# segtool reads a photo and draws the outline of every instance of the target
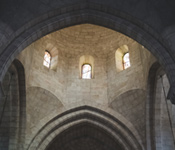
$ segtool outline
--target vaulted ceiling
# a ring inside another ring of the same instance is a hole
[[[113,52],[113,54],[114,54],[116,50],[120,47],[124,45],[129,45],[135,42],[135,41],[128,37],[120,33],[110,29],[103,27],[95,25],[89,24],[83,24],[74,26],[62,29],[47,35],[41,39],[36,42],[39,44],[45,46],[45,48],[49,50],[56,49],[62,52],[66,57],[71,58],[75,58],[75,57],[88,54],[96,57],[105,58],[111,53]]]

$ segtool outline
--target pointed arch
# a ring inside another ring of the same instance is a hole
[[[41,16],[37,18],[38,22],[35,19],[28,22],[28,24],[24,26],[19,29],[18,36],[13,39],[6,47],[0,56],[0,80],[1,82],[7,70],[12,62],[21,51],[30,44],[40,38],[46,35],[51,32],[70,26],[80,24],[87,23],[99,25],[109,28],[122,33],[132,38],[141,44],[146,48],[156,57],[159,62],[163,67],[167,75],[170,82],[172,88],[170,90],[169,96],[171,99],[172,103],[175,103],[175,80],[174,76],[175,72],[175,63],[174,59],[170,53],[175,53],[169,49],[166,48],[163,41],[160,41],[160,39],[156,32],[150,27],[148,25],[144,24],[139,20],[120,11],[114,9],[108,6],[103,5],[90,2],[85,3],[81,3],[74,5],[69,5],[62,8],[59,8]]]
[[[164,87],[164,80],[165,78],[166,82],[168,81],[165,73],[163,69],[158,62],[155,62],[151,67],[149,72],[147,86],[147,91],[146,112],[146,123],[147,121],[146,128],[147,149],[154,150],[158,150],[161,146],[161,149],[165,149],[167,145],[167,142],[170,149],[174,149],[175,148],[174,141],[173,128],[172,122],[173,118],[171,118],[170,113],[171,109],[167,106],[170,106],[174,104],[168,104],[168,99],[165,90],[169,90]]]
[[[5,142],[3,141],[0,142],[3,146],[7,149],[15,148],[21,150],[23,149],[23,146],[25,138],[26,117],[26,94],[25,79],[25,75],[24,68],[22,64],[19,60],[15,59],[10,67],[7,72],[2,84],[4,95],[3,93],[3,97],[1,97],[2,101],[1,101],[3,110],[1,112],[1,125],[0,123],[1,128],[0,129],[1,135],[3,135],[4,136],[0,138],[1,141],[5,138],[6,138]],[[4,131],[4,135],[2,134]]]
[[[131,132],[132,125],[129,125],[129,123],[125,123],[123,122],[106,112],[97,108],[92,107],[87,105],[83,105],[81,106],[72,108],[58,115],[45,124],[37,133],[32,140],[28,148],[28,150],[35,150],[39,149],[44,150],[57,136],[68,129],[74,126],[79,125],[82,123],[88,123],[96,126],[102,129],[107,133],[112,135],[114,140],[118,141],[119,145],[125,150],[130,149],[141,150],[145,149],[140,145],[140,141],[137,140],[137,135],[133,132]],[[129,128],[126,126],[128,124]]]

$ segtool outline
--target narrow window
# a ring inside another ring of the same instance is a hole
[[[83,65],[82,66],[82,79],[91,79],[92,77],[92,68],[90,64],[85,64]]]
[[[48,68],[50,67],[51,61],[51,57],[50,53],[46,50],[45,52],[43,64],[45,66]]]
[[[124,54],[123,59],[123,65],[124,69],[126,69],[130,67],[130,63],[129,54],[128,52]]]

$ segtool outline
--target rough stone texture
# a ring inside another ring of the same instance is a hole
[[[170,115],[171,114],[171,110],[170,108],[172,104],[170,102],[168,107],[168,101],[166,98],[167,92],[169,88],[169,84],[166,76],[164,75],[161,80],[160,76],[157,76],[156,92],[155,101],[155,126],[155,145],[156,149],[165,150],[163,149],[171,150],[175,149],[174,140],[174,135],[173,131],[174,127],[172,123],[173,120],[172,119]]]
[[[94,6],[94,8],[97,7],[95,4],[108,5],[106,6],[111,7],[117,10],[120,10],[128,14],[131,14],[137,18],[141,19],[144,23],[146,23],[152,27],[156,30],[160,31],[162,28],[174,23],[174,20],[170,19],[173,17],[175,3],[172,1],[166,2],[164,1],[158,2],[154,0],[150,2],[143,0],[139,2],[135,1],[129,2],[131,1],[124,1],[124,2],[112,0],[106,1],[90,0],[89,3],[90,4]],[[8,0],[1,2],[1,18],[6,24],[10,24],[11,28],[15,30],[19,28],[21,24],[24,24],[38,15],[43,15],[49,12],[53,9],[63,8],[60,12],[65,12],[66,10],[65,6],[69,6],[79,4],[83,4],[88,6],[88,2],[84,0],[80,1],[76,0],[71,1],[69,0],[65,0],[64,2],[60,0],[56,1],[55,0],[47,1],[37,1],[31,0],[30,2],[26,1],[20,2],[22,1],[17,1],[15,2]],[[165,10],[170,10],[166,13],[162,10],[162,6]],[[42,18],[44,19],[48,17],[47,15]],[[35,20],[35,22],[39,21],[40,20]],[[102,7],[99,6],[98,8]],[[49,14],[52,15],[52,13]],[[19,13],[22,12],[24,13]]]
[[[61,53],[59,53],[58,58],[57,70],[48,69],[47,67],[43,66],[43,62],[44,54],[46,49],[49,50],[53,49],[55,47],[49,41],[49,39],[47,42],[47,37],[45,40],[41,40],[34,43],[27,48],[26,49],[26,50],[21,53],[18,58],[19,58],[26,68],[25,71],[27,79],[26,82],[26,86],[29,87],[35,86],[37,87],[41,87],[45,89],[47,89],[54,94],[61,100],[63,99],[65,88],[65,84],[66,78],[63,78],[66,76],[67,72],[67,68],[66,64],[67,60],[65,59],[64,58]]]
[[[73,128],[82,124],[94,126],[92,127],[97,128],[102,131],[100,133],[96,132],[94,136],[95,137],[97,137],[97,140],[104,140],[105,137],[99,139],[99,134],[106,133],[110,136],[115,138],[111,139],[116,140],[115,144],[119,143],[118,144],[125,149],[133,149],[137,150],[144,149],[138,133],[135,129],[130,122],[129,122],[119,114],[114,111],[113,111],[105,106],[99,106],[99,104],[90,103],[85,101],[81,102],[83,103],[78,103],[75,105],[69,105],[69,109],[62,114],[60,114],[55,117],[51,120],[44,126],[41,129],[36,135],[33,139],[28,149],[31,150],[45,150],[49,143],[50,143],[55,139],[53,138],[59,137],[60,134],[65,131]],[[72,137],[68,136],[61,140],[63,141],[63,142]],[[82,134],[82,133],[77,130],[73,133],[78,133],[75,135]],[[112,142],[111,140],[110,143]]]
[[[64,29],[50,34],[37,41],[25,49],[18,57],[22,62],[26,68],[27,86],[35,86],[42,87],[48,90],[53,93],[61,100],[63,104],[66,104],[74,102],[81,101],[82,99],[96,101],[103,104],[108,104],[107,95],[107,87],[106,60],[110,54],[115,52],[118,47],[125,44],[130,44],[134,41],[127,37],[119,33],[106,28],[88,24],[84,24]],[[79,60],[82,55],[90,55],[95,58],[94,65],[94,78],[91,80],[81,80],[79,74],[80,73],[79,66]],[[54,51],[58,51],[58,62],[56,70],[48,69],[42,65],[43,61],[44,52],[45,50]]]
[[[89,54],[93,56],[93,57],[102,58],[106,58],[110,53],[115,51],[118,47],[123,46],[121,45],[132,43],[133,41],[132,39],[128,38],[124,35],[114,31],[110,29],[95,25],[89,24],[84,24],[82,25],[78,25],[63,29],[48,35],[50,41],[48,40],[47,39],[48,43],[51,41],[60,47],[58,49],[63,53],[64,53],[66,57],[74,58],[78,56]]]
[[[144,47],[140,45],[136,42],[132,42],[134,43],[130,43],[127,45],[129,50],[131,66],[125,70],[118,72],[117,72],[115,60],[115,53],[110,53],[110,54],[107,60],[107,65],[108,91],[108,95],[109,103],[113,101],[117,96],[129,90],[134,89],[146,89],[147,79],[148,73],[150,66],[155,60],[155,59]]]
[[[65,27],[77,24],[88,23],[96,24],[110,28],[128,35],[142,44],[154,54],[163,67],[164,67],[171,84],[172,85],[170,91],[169,96],[173,103],[175,95],[173,90],[175,86],[175,82],[174,78],[175,72],[173,69],[175,67],[173,58],[170,53],[173,51],[162,38],[158,33],[160,28],[165,28],[168,26],[164,26],[160,23],[156,24],[159,20],[161,20],[159,15],[154,11],[153,7],[148,6],[152,13],[148,18],[150,18],[149,23],[145,22],[145,16],[144,21],[138,20],[139,16],[137,14],[133,14],[133,16],[127,15],[127,13],[120,8],[117,7],[120,5],[112,5],[112,8],[110,8],[113,1],[109,6],[102,2],[98,3],[89,1],[80,3],[76,1],[71,1],[71,3],[64,3],[64,8],[59,2],[55,3],[56,7],[63,7],[54,10],[47,13],[47,10],[49,11],[49,9],[44,9],[46,11],[44,15],[38,14],[37,18],[30,21],[19,29],[15,32],[9,41],[5,41],[6,45],[11,41],[9,45],[6,50],[2,52],[0,66],[1,66],[0,77],[1,81],[11,63],[17,55],[20,52],[28,45],[32,43],[32,42],[49,33]],[[141,10],[147,10],[147,6],[151,4],[145,1],[140,4],[144,4]],[[172,7],[174,3],[162,5],[162,2],[160,6]],[[167,19],[173,17],[169,13],[168,17],[164,17]],[[14,30],[20,23],[17,25],[15,21]],[[170,8],[167,14],[174,9]],[[150,25],[156,27],[157,28],[151,28]],[[29,21],[32,17],[29,15]],[[25,7],[27,3],[23,3]],[[18,6],[13,8],[15,9],[19,7]],[[130,5],[123,5],[127,7]],[[158,19],[156,23],[154,21],[157,19]],[[39,6],[39,3],[35,4]],[[25,17],[25,22],[27,19]],[[142,11],[142,15],[144,14]],[[158,6],[158,4],[155,5]],[[6,7],[8,6],[4,5]]]
[[[144,139],[145,139],[145,104],[145,97],[146,95],[144,90],[138,89],[134,89],[136,90],[131,90],[124,93],[120,95],[114,100],[112,102],[110,105],[110,107],[124,116],[128,120],[133,124],[140,134],[143,140]],[[145,141],[144,142],[145,144]]]
[[[36,40],[49,33],[69,26],[85,23],[91,23],[107,27],[123,33],[130,36],[138,42],[144,45],[158,60],[163,67],[169,79],[171,88],[168,95],[172,103],[175,103],[175,78],[174,40],[174,27],[175,2],[172,0],[167,1],[163,0],[157,1],[156,0],[150,1],[145,0],[137,1],[132,1],[127,0],[123,1],[115,0],[102,1],[96,0],[71,0],[59,1],[61,0],[41,1],[15,1],[7,0],[0,2],[0,84],[2,84],[5,75],[9,67],[18,54],[27,46]],[[105,37],[101,42],[102,47],[98,46],[103,50],[98,51],[101,58],[97,58],[98,54],[92,57],[104,63],[97,65],[98,74],[103,71],[103,76],[99,76],[104,82],[96,81],[90,84],[86,83],[78,83],[78,76],[75,72],[79,71],[76,64],[79,52],[71,53],[71,55],[77,56],[74,60],[68,53],[58,55],[62,57],[58,60],[58,68],[54,71],[40,67],[41,59],[34,59],[30,61],[34,56],[39,56],[43,58],[42,52],[35,53],[36,49],[31,54],[27,53],[27,59],[25,60],[25,53],[18,59],[22,60],[26,69],[27,87],[34,86],[40,86],[48,90],[56,96],[64,105],[67,109],[69,103],[72,101],[76,102],[73,95],[87,90],[90,93],[84,93],[86,96],[79,95],[79,100],[84,98],[83,103],[88,100],[89,96],[93,100],[97,98],[97,102],[106,105],[114,100],[120,95],[134,88],[145,90],[149,67],[155,61],[146,52],[140,53],[139,58],[137,55],[140,48],[136,49],[136,53],[133,51],[132,57],[137,58],[130,61],[134,62],[136,60],[141,62],[126,71],[119,74],[111,73],[105,70],[111,66],[115,66],[113,61],[110,66],[105,59],[111,59],[111,57],[101,59],[104,55],[99,53],[104,51],[106,40]],[[167,114],[166,102],[162,98],[162,91],[159,85],[157,91],[152,92],[157,94],[156,103],[161,104],[155,109],[157,117],[152,119],[160,119],[161,127],[156,136],[152,138],[157,142],[157,149],[175,149],[171,144],[173,143],[171,127],[171,122],[174,126],[174,105],[169,104],[170,119]],[[19,102],[17,102],[18,97],[17,90],[17,86],[25,91],[25,87],[16,81],[12,91],[12,109],[11,114],[15,114],[13,109],[18,110],[15,112],[20,112],[25,111],[25,107],[19,106],[20,110],[16,109]],[[26,126],[19,123],[19,117],[16,115],[15,123],[12,123],[12,128],[5,128],[12,133],[19,129],[15,124],[20,124],[20,128]],[[17,146],[17,138],[12,137],[13,140],[10,140],[9,149],[15,149]],[[101,89],[95,94],[88,90],[92,87]],[[73,90],[78,86],[82,86],[87,85],[88,89]],[[70,36],[72,41],[77,39],[72,38],[69,30],[68,36],[63,37],[64,40]],[[69,77],[66,75],[70,72],[74,78],[68,81]],[[161,145],[159,140],[159,131],[162,131],[161,140]],[[109,54],[114,56],[114,52],[109,48]],[[127,76],[132,76],[133,79],[130,83]],[[40,127],[36,126],[37,132],[43,125],[41,121]],[[38,47],[48,48],[43,43]],[[48,122],[52,117],[48,117],[44,122]],[[94,54],[93,51],[84,49],[92,54]],[[131,74],[133,68],[137,73]],[[87,36],[85,42],[89,38],[95,36]],[[77,44],[75,43],[70,46],[70,49]],[[105,64],[106,62],[106,67],[98,67]],[[57,86],[58,84],[58,88],[54,88],[50,85]],[[68,41],[62,41],[62,43],[67,44]],[[122,85],[122,89],[117,92],[121,85]],[[67,91],[72,94],[67,96]],[[130,49],[133,46],[129,44],[128,45]],[[45,85],[43,81],[49,82]],[[109,82],[110,78],[115,79]],[[121,77],[124,80],[118,81]],[[111,44],[113,48],[115,42]],[[68,89],[66,85],[71,85]],[[4,100],[1,95],[0,100]],[[130,130],[130,125],[126,128]],[[88,40],[92,43],[94,40]],[[53,77],[57,75],[58,79]],[[4,146],[0,149],[6,149]],[[74,63],[70,63],[69,59]],[[53,80],[49,80],[51,76]],[[117,116],[122,120],[121,116]],[[168,124],[168,120],[172,121]],[[121,84],[123,81],[126,84]],[[99,87],[95,86],[98,83]],[[112,39],[107,42],[113,41]],[[65,99],[69,99],[67,102]],[[106,83],[108,83],[106,88]]]
[[[33,87],[42,87],[55,95],[65,107],[73,103],[84,101],[90,101],[109,106],[114,110],[119,113],[131,122],[137,130],[141,136],[144,144],[145,144],[145,130],[144,132],[145,124],[145,92],[148,73],[150,65],[155,61],[155,58],[141,45],[129,38],[119,33],[106,28],[88,24],[85,24],[67,28],[66,28],[50,34],[35,42],[24,50],[17,58],[22,62],[26,69],[26,78],[27,76],[26,85],[28,87],[27,92],[27,98],[30,102],[27,108],[28,119],[28,133],[32,132],[33,129],[39,120],[45,119],[42,116],[48,117],[42,109],[38,113],[38,118],[31,120],[35,115],[32,110],[36,107],[42,105],[42,98],[44,101],[44,96],[40,95],[44,92],[39,92]],[[80,74],[79,63],[81,55],[91,55],[94,60],[94,77],[90,80],[81,79]],[[129,50],[130,55],[131,67],[125,70],[118,72],[116,68],[116,62],[115,53],[119,47],[124,45],[127,45]],[[45,50],[57,53],[58,55],[58,63],[55,70],[51,68],[49,69],[43,66],[43,59]],[[54,105],[49,105],[48,110],[56,111]]]
[[[42,119],[47,118],[48,115],[53,112],[58,110],[62,106],[61,102],[57,99],[57,97],[53,95],[53,94],[46,90],[38,87],[29,87],[27,90],[26,96],[27,100],[27,107],[26,111],[27,115],[27,123],[26,136],[30,135],[32,134],[32,130]]]
[[[9,110],[10,104],[10,93],[8,92],[9,90],[9,85],[8,87],[10,79],[11,76],[9,72],[7,72],[5,76],[4,80],[2,84],[3,92],[3,97],[1,97],[0,105],[2,106],[0,110],[0,112],[1,116],[3,112],[3,108],[5,105],[5,101],[7,101],[6,106],[4,110],[5,110],[5,112],[2,118],[1,117],[1,122],[0,126],[1,124],[0,133],[0,149],[4,150],[7,149],[8,149],[9,145],[10,133],[9,129],[10,125],[10,115],[7,113],[5,113],[11,111]]]
[[[84,124],[76,126],[63,132],[57,137],[53,140],[53,142],[48,145],[47,150],[56,150],[54,149],[67,150],[67,149],[74,150],[97,150],[123,150],[123,149],[113,138],[113,137],[106,133],[102,130],[98,128],[88,124],[89,123],[84,123]]]
[[[162,133],[162,148],[164,149],[168,149],[167,146],[168,144],[169,149],[175,149],[174,141],[175,139],[175,134],[174,113],[174,105],[167,99],[168,91],[170,87],[169,82],[166,75],[165,74],[162,78],[161,84],[162,88],[161,94],[162,108],[161,118],[163,118],[162,124],[161,127],[163,132]]]
[[[146,89],[147,74],[150,66],[155,60],[155,59],[144,47],[139,45],[138,43],[123,35],[108,29],[93,25],[85,24],[64,29],[48,35],[37,41],[25,49],[17,58],[22,61],[26,69],[27,85],[28,88],[35,86],[47,89],[57,97],[65,107],[70,104],[80,101],[92,101],[106,105],[110,105],[112,109],[118,112],[131,122],[139,132],[144,142],[145,134],[144,130],[145,126],[145,94],[144,89]],[[79,73],[80,73],[79,66],[79,60],[82,55],[91,55],[94,59],[94,78],[90,80],[84,80],[80,78]],[[118,73],[117,71],[116,66],[115,51],[123,45],[127,45],[129,50],[130,55],[131,67]],[[58,62],[56,70],[49,69],[43,66],[43,58],[45,50],[54,51],[58,52]],[[31,121],[29,117],[29,128],[37,123],[37,121]],[[30,105],[26,108],[31,109],[28,113],[31,117],[33,114]],[[32,95],[29,90],[30,95],[27,95],[27,99],[31,99]],[[38,115],[42,116],[44,112],[41,110]],[[48,108],[55,110],[50,104]],[[37,100],[36,106],[40,105]],[[44,99],[38,96],[41,101]],[[139,117],[137,114],[139,111]],[[42,117],[39,119],[42,120]]]
[[[147,122],[146,126],[147,140],[147,149],[165,150],[164,149],[170,150],[174,149],[175,145],[174,144],[174,126],[173,121],[174,123],[173,112],[173,107],[174,107],[171,102],[167,99],[167,94],[170,86],[167,77],[164,73],[164,72],[158,63],[157,62],[152,65],[152,66],[149,73],[148,82],[148,91],[146,109],[146,122]]]
[[[0,111],[1,115],[0,127],[0,149],[4,150],[9,149],[17,149],[22,150],[25,139],[25,133],[24,135],[25,129],[25,125],[26,121],[25,110],[25,83],[24,71],[19,61],[15,60],[7,72],[2,85],[3,91],[3,96],[0,102],[2,107],[1,107]]]

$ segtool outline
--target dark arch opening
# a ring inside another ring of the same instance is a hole
[[[0,148],[1,146],[7,149],[15,148],[18,149],[22,149],[23,147],[24,142],[25,138],[25,130],[26,124],[25,126],[26,120],[26,98],[25,79],[25,75],[23,66],[20,61],[15,59],[12,63],[7,72],[2,82],[3,94],[0,98],[1,100],[2,108],[1,106],[2,111],[0,112],[1,116],[0,133]]]
[[[29,149],[33,148],[36,149],[45,146],[49,145],[45,143],[48,139],[49,137],[49,140],[53,138],[52,132],[55,136],[59,135],[57,131],[61,131],[62,132],[67,130],[64,130],[74,126],[75,125],[77,125],[77,122],[84,123],[91,122],[91,124],[96,125],[97,125],[99,129],[100,127],[109,134],[117,136],[117,139],[115,136],[116,141],[119,141],[116,143],[120,143],[124,148],[125,145],[125,150],[127,146],[128,147],[135,149],[139,149],[139,150],[143,148],[140,142],[136,137],[132,131],[118,119],[108,113],[96,108],[89,106],[84,105],[86,106],[82,106],[71,109],[60,114],[52,119],[43,126],[38,132],[32,140],[28,148]],[[113,125],[109,120],[113,120],[112,121],[116,122],[116,126]],[[65,116],[70,116],[71,114],[75,114],[71,117],[67,117]],[[63,121],[57,122],[57,121],[58,119]],[[110,119],[106,121],[106,117]],[[41,133],[45,132],[45,134],[44,135]],[[102,115],[104,117],[99,117]],[[62,120],[61,118],[66,118]],[[55,121],[58,123],[54,123]],[[39,137],[39,141],[37,140]],[[49,128],[49,129],[46,128],[50,127]],[[110,129],[110,131],[107,130]]]
[[[95,150],[93,149],[100,150],[124,150],[124,149],[115,139],[112,135],[109,134],[98,126],[95,126],[87,122],[85,122],[71,127],[67,129],[61,133],[56,137],[53,140],[47,147],[46,150],[55,150],[59,149],[62,150],[69,149],[71,148],[73,150]]]

